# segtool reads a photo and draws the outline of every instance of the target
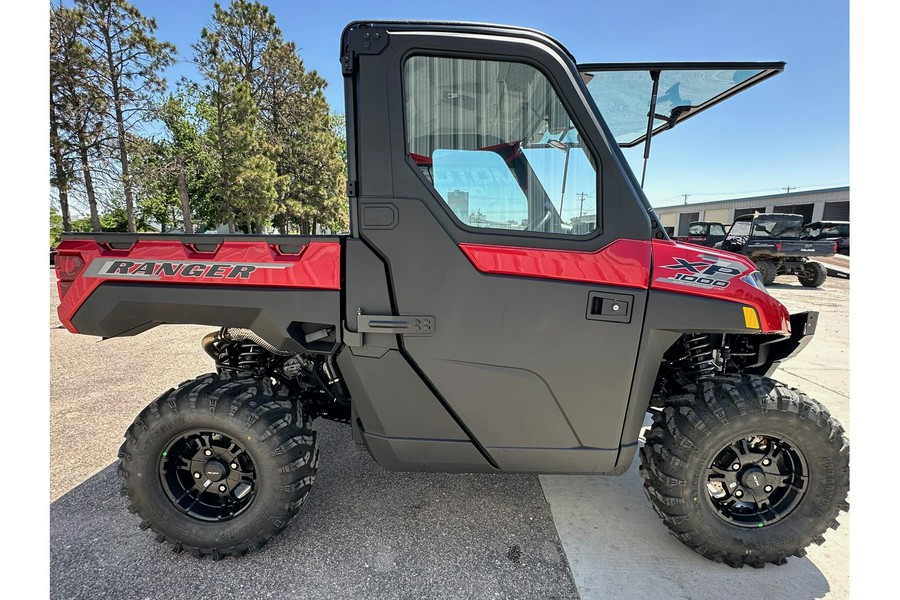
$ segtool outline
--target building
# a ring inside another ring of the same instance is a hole
[[[686,236],[690,222],[699,221],[720,222],[728,226],[736,217],[757,212],[775,212],[799,214],[804,216],[804,222],[823,220],[849,221],[849,186],[763,196],[659,207],[654,207],[662,225],[671,236]]]

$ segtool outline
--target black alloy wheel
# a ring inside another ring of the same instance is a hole
[[[236,517],[249,507],[255,496],[257,480],[253,461],[243,447],[229,437],[219,432],[198,430],[180,435],[167,445],[160,458],[159,465],[160,480],[168,498],[178,510],[198,520],[216,522],[226,521]]]
[[[787,516],[802,500],[808,485],[808,468],[802,452],[789,442],[775,436],[755,435],[735,440],[717,454],[707,470],[707,482],[708,498],[717,515],[725,521],[738,527],[759,528],[776,523]]]

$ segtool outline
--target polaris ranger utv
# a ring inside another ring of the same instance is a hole
[[[635,145],[783,69],[783,63],[579,65],[559,43],[537,31],[501,26],[451,23],[354,22],[343,31],[340,56],[345,80],[351,232],[340,236],[67,234],[58,249],[59,315],[69,332],[108,337],[135,335],[161,324],[204,324],[219,327],[201,341],[216,370],[165,392],[145,408],[128,429],[119,454],[124,496],[146,527],[177,549],[217,558],[257,550],[296,517],[313,484],[318,458],[313,420],[320,417],[349,422],[348,433],[386,469],[407,471],[623,474],[639,450],[646,493],[663,522],[682,542],[711,560],[736,566],[782,563],[821,537],[847,507],[849,447],[842,428],[818,401],[769,378],[780,364],[806,347],[816,329],[816,312],[791,314],[767,292],[752,262],[738,255],[669,240],[619,148]],[[648,411],[653,419],[642,447],[639,440]]]
[[[772,285],[778,275],[795,275],[803,287],[820,287],[827,279],[827,270],[822,263],[810,260],[810,258],[835,256],[837,246],[836,242],[827,240],[800,239],[803,220],[802,215],[778,213],[765,213],[756,215],[746,215],[736,218],[724,239],[713,247],[744,255],[754,262],[761,275],[764,285]]]

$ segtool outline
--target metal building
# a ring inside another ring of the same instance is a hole
[[[664,228],[672,235],[679,236],[687,235],[689,223],[696,221],[709,221],[725,223],[726,228],[736,217],[757,212],[776,212],[802,214],[807,222],[822,220],[834,220],[849,221],[849,186],[796,192],[763,196],[659,207],[654,207]]]

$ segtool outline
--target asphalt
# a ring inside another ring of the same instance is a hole
[[[291,525],[257,554],[217,562],[174,553],[138,528],[139,518],[127,512],[113,463],[125,428],[144,405],[171,386],[210,369],[211,364],[199,348],[199,339],[210,328],[162,326],[139,336],[98,342],[96,338],[72,335],[59,327],[51,300],[51,429],[50,598],[72,600],[83,598],[288,598],[331,599],[510,598],[577,599],[577,593],[538,476],[394,473],[381,469],[366,452],[355,447],[347,425],[318,421],[320,441],[319,471],[308,501]],[[51,299],[56,296],[51,272]]]
[[[319,421],[321,454],[319,474],[306,505],[290,527],[256,555],[216,562],[173,553],[137,527],[139,519],[126,511],[113,465],[123,431],[146,403],[175,384],[211,369],[198,341],[210,328],[164,326],[135,337],[102,341],[61,330],[55,314],[55,287],[51,270],[51,429],[50,598],[293,598],[617,598],[781,598],[842,600],[849,597],[849,515],[841,514],[839,530],[827,532],[825,546],[813,546],[805,559],[792,558],[786,566],[736,570],[709,562],[690,551],[668,533],[645,499],[635,466],[621,477],[411,474],[386,472],[352,442],[346,425]],[[769,290],[792,311],[820,310],[819,331],[804,352],[777,372],[776,378],[803,389],[824,403],[849,431],[849,281],[830,277],[821,289],[802,288],[795,278],[780,277]]]

